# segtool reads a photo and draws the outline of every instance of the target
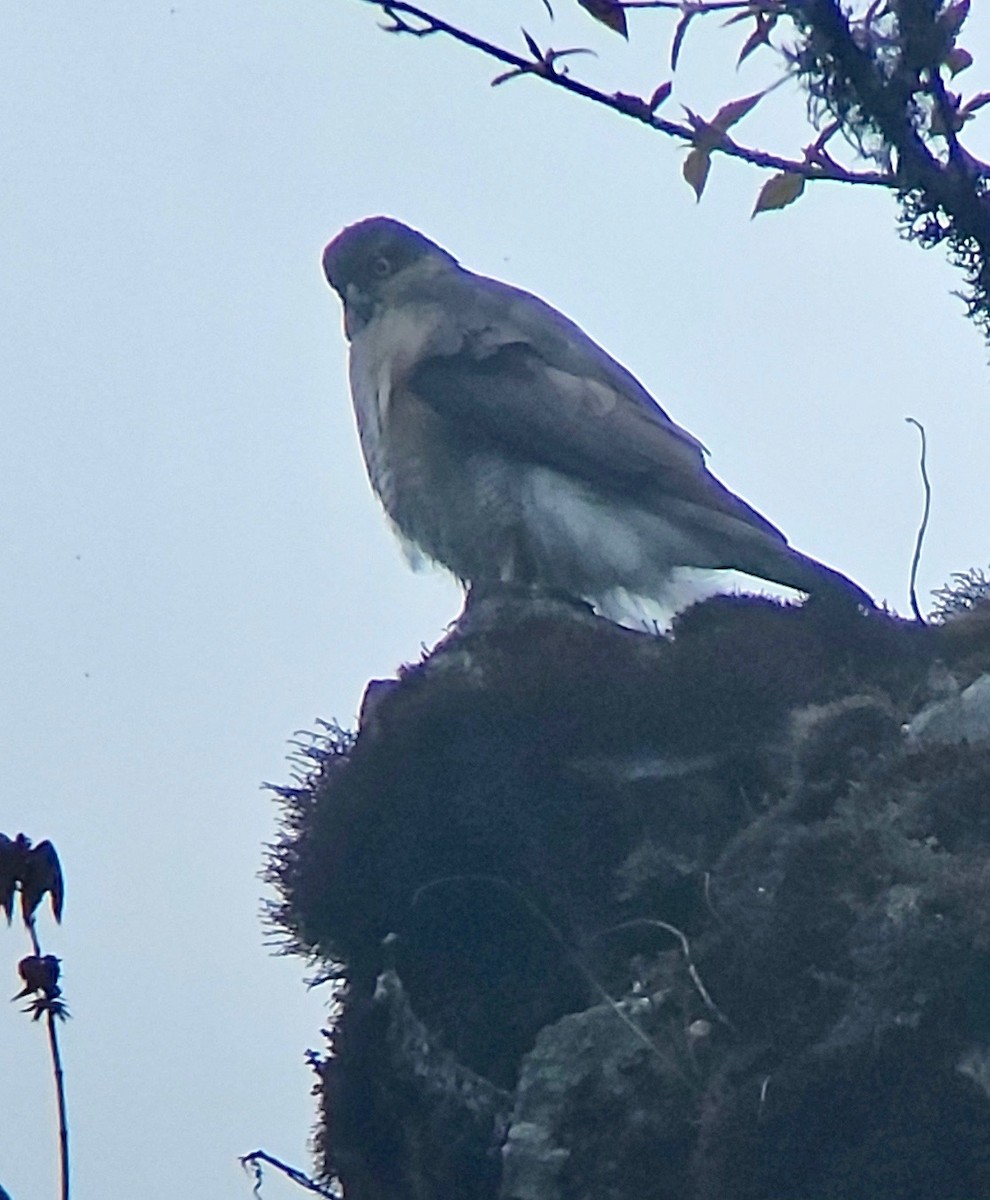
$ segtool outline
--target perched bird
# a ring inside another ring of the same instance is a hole
[[[360,439],[372,486],[406,546],[442,564],[475,591],[510,585],[607,605],[616,594],[664,601],[679,568],[733,569],[810,593],[832,593],[872,608],[869,596],[848,578],[790,547],[782,533],[709,473],[702,443],[674,423],[639,382],[570,320],[534,295],[462,268],[452,255],[417,231],[389,218],[375,216],[344,229],[323,251],[325,276],[343,301],[345,331],[350,343],[350,382]]]

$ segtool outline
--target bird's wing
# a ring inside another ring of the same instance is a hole
[[[13,911],[14,895],[19,878],[21,858],[21,851],[17,843],[0,832],[0,909],[5,913],[9,924]]]
[[[45,894],[49,894],[52,911],[57,921],[61,920],[64,897],[64,882],[58,855],[52,843],[46,839],[27,851],[24,857],[20,880],[22,914],[26,922],[30,921]]]
[[[423,356],[408,375],[407,384],[418,397],[471,437],[504,449],[518,459],[538,463],[588,481],[595,487],[651,506],[670,499],[728,516],[783,542],[783,534],[714,478],[706,468],[701,444],[671,420],[636,379],[569,320],[535,296],[459,270],[444,301],[456,310],[461,335],[440,351]]]

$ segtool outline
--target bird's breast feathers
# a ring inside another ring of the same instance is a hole
[[[350,369],[352,384],[359,384],[362,397],[373,397],[378,423],[387,422],[389,398],[393,388],[400,385],[423,358],[442,349],[444,327],[449,328],[449,319],[438,304],[393,306],[384,308],[353,338],[350,355]],[[354,392],[356,404],[359,389],[355,386]]]
[[[403,390],[411,373],[428,357],[453,350],[451,316],[437,303],[386,305],[352,338],[350,354],[350,382],[359,436],[371,483],[393,518],[398,500],[396,489],[402,487],[399,475],[419,474],[419,467],[409,458],[417,447],[421,455],[429,452],[428,430],[419,428],[425,415],[417,402],[417,412],[395,412],[395,397],[406,395],[405,409],[409,409],[411,397]]]

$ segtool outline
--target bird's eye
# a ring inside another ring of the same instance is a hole
[[[383,256],[379,256],[372,261],[372,270],[375,276],[379,278],[384,278],[390,274],[391,270],[391,264],[389,259]]]

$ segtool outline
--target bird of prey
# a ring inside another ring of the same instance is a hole
[[[350,384],[362,449],[373,488],[406,547],[443,565],[476,593],[509,586],[607,605],[617,595],[664,601],[679,568],[732,569],[809,593],[829,593],[872,608],[869,596],[848,578],[790,547],[782,533],[708,471],[703,444],[673,421],[639,382],[568,318],[534,295],[462,268],[452,255],[422,234],[391,218],[372,217],[344,229],[324,250],[323,270],[343,302],[345,333],[350,342]]]

